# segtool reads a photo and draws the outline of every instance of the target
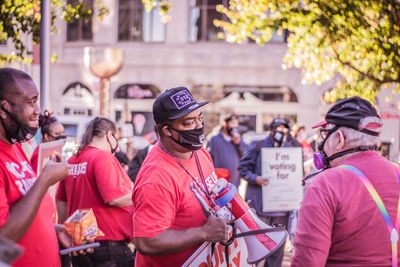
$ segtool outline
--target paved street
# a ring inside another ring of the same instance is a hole
[[[293,247],[292,243],[288,240],[285,245],[285,251],[283,260],[282,265],[282,267],[289,267],[291,262],[291,260],[293,256]]]

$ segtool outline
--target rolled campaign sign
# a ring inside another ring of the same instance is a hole
[[[220,178],[211,190],[215,196],[215,203],[221,207],[227,207],[235,219],[234,224],[241,233],[236,236],[240,237],[241,236],[245,238],[246,245],[248,250],[248,256],[247,263],[252,264],[257,263],[265,258],[275,251],[284,244],[287,236],[287,231],[282,228],[275,228],[265,223],[260,219],[258,217],[238,193],[237,188],[233,185],[229,183],[224,179]]]

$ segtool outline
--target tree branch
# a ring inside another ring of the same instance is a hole
[[[363,76],[379,84],[392,83],[399,83],[400,81],[400,77],[399,77],[396,79],[387,78],[382,80],[379,79],[373,76],[363,72],[350,63],[345,61],[341,60],[337,51],[331,41],[331,38],[330,41],[330,45],[333,51],[334,51],[335,57],[341,64],[350,68],[358,73]]]

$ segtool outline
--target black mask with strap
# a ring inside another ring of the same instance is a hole
[[[26,142],[34,137],[39,128],[37,127],[31,127],[27,125],[20,122],[16,116],[6,109],[5,109],[3,105],[0,104],[0,108],[7,114],[11,121],[12,125],[11,127],[7,127],[2,118],[0,118],[2,126],[5,132],[6,137],[10,143],[15,144]]]
[[[332,155],[328,157],[323,149],[326,142],[330,135],[334,133],[336,131],[343,126],[337,125],[336,124],[333,128],[328,131],[327,135],[322,142],[318,145],[318,149],[321,153],[315,153],[314,156],[314,163],[315,167],[319,170],[324,170],[330,168],[331,168],[330,163],[333,160],[344,155],[356,152],[372,150],[378,151],[380,149],[376,146],[360,146],[341,151]],[[378,136],[380,134],[379,133],[371,131],[367,129],[358,130],[356,129],[358,131],[369,134],[374,136]]]

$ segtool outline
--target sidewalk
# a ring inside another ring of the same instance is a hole
[[[291,243],[288,238],[285,244],[285,246],[284,255],[281,267],[290,267],[291,261],[292,258],[294,253],[293,254],[294,249],[292,243]],[[263,267],[264,265],[264,261],[260,262],[255,266],[259,267]]]
[[[283,258],[282,267],[289,267],[294,253],[293,254],[293,249],[294,249],[292,244],[288,239],[285,245],[284,257]]]

